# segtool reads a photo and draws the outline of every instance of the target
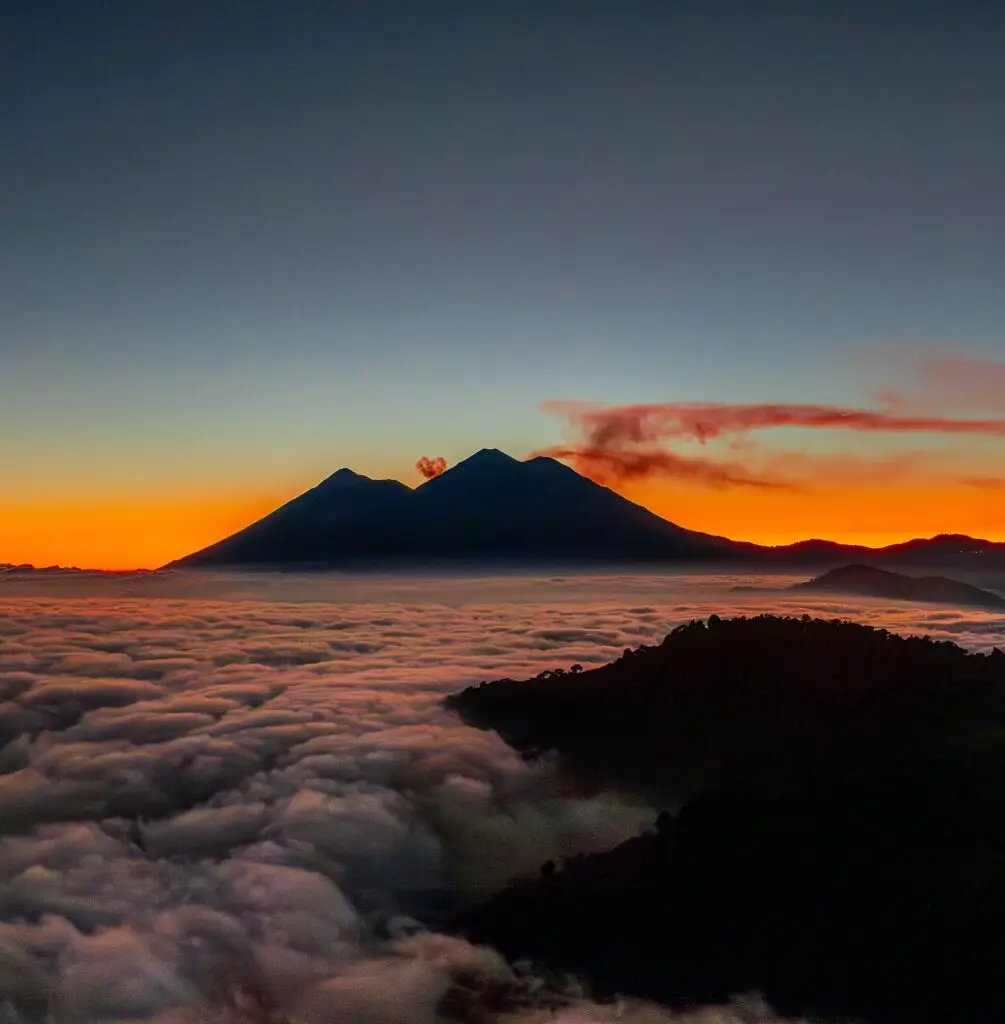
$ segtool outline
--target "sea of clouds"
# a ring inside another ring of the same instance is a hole
[[[757,1000],[682,1016],[642,1005],[595,1006],[569,980],[541,978],[486,951],[423,926],[556,858],[611,847],[651,824],[657,810],[620,793],[580,793],[553,761],[525,762],[493,734],[467,728],[440,707],[444,694],[484,679],[530,675],[548,667],[602,663],[694,616],[770,610],[844,617],[950,639],[979,650],[1005,644],[1005,618],[981,611],[732,592],[736,584],[789,582],[725,576],[462,577],[218,576],[180,574],[162,577],[5,577],[0,592],[0,1022],[287,1021],[296,1024],[431,1024],[444,1020],[544,1022],[774,1021]]]

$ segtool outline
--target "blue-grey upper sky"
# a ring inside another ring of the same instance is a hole
[[[1005,299],[1005,5],[993,2],[802,2],[690,0],[451,2],[176,0],[168,3],[11,1],[0,3],[0,91],[3,113],[0,386],[0,460],[9,489],[40,499],[65,492],[248,485],[263,478],[310,479],[346,463],[378,471],[408,467],[420,453],[457,457],[487,443],[518,452],[554,441],[560,426],[536,407],[545,398],[613,401],[859,401],[872,371],[863,354],[923,345],[985,359],[1003,356]]]

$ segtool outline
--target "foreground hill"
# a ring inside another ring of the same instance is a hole
[[[413,490],[394,480],[373,480],[345,469],[249,527],[172,565],[178,567],[237,566],[352,565],[377,561],[416,562],[444,560],[630,562],[635,561],[741,559],[757,548],[681,528],[589,480],[553,459],[541,457],[522,462],[496,450],[487,448]]]
[[[453,928],[506,954],[582,975],[599,995],[628,994],[675,1005],[719,1001],[741,992],[758,991],[783,1012],[822,1021],[880,1024],[991,1024],[1001,1019],[999,968],[1005,957],[1005,885],[998,865],[1005,845],[1005,653],[971,654],[952,644],[904,638],[853,623],[764,616],[682,625],[656,647],[642,648],[592,672],[547,673],[526,682],[505,680],[467,689],[447,700],[468,722],[497,730],[520,751],[558,750],[568,772],[587,789],[608,783],[683,807],[675,816],[660,814],[657,833],[632,839],[609,853],[543,866],[540,878],[518,882],[454,919]]]
[[[615,662],[589,671],[569,672],[559,669],[525,681],[503,680],[469,687],[445,701],[471,725],[494,729],[522,752],[555,749],[584,776],[609,783],[654,787],[665,797],[681,798],[723,785],[778,792],[843,779],[902,774],[910,767],[1005,726],[1005,654],[975,655],[947,642],[902,637],[855,623],[762,615],[723,620],[715,616],[677,627],[658,645],[628,650]]]
[[[1005,608],[1005,598],[993,592],[963,582],[940,576],[914,577],[867,565],[851,565],[837,568],[804,583],[797,584],[789,589],[797,591],[815,591],[854,594],[891,599],[992,608]]]
[[[533,880],[519,882],[453,919],[452,927],[473,941],[495,947],[506,956],[581,976],[599,998],[625,994],[677,1006],[718,1002],[755,990],[785,1016],[831,1024],[948,1024],[1000,1024],[1000,965],[1005,957],[1005,887],[997,863],[1005,838],[1005,794],[974,772],[945,779],[932,777],[899,787],[837,791],[789,798],[730,793],[712,794],[692,801],[656,835],[638,837],[605,854],[575,858]]]

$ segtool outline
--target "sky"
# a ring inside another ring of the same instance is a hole
[[[546,403],[575,401],[616,408],[666,404],[809,405],[988,420],[1005,414],[1005,198],[1004,7],[970,0],[814,3],[704,0],[405,2],[69,2],[0,3],[0,87],[5,145],[0,167],[0,561],[127,567],[160,565],[238,528],[343,466],[419,484],[413,463],[422,455],[455,461],[486,445],[518,454],[588,444],[582,423]],[[785,426],[735,428],[703,445],[693,436],[648,436],[644,442],[683,457],[723,461],[772,486],[721,484],[690,472],[617,473],[607,482],[681,525],[771,543],[818,535],[874,543],[951,530],[1005,540],[1004,438],[990,429],[807,427],[805,419]]]

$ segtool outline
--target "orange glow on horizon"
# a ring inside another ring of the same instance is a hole
[[[766,544],[783,544],[814,537],[875,546],[943,533],[962,533],[1005,542],[1005,494],[1002,489],[914,484],[885,488],[879,486],[796,492],[741,489],[716,490],[670,483],[636,482],[617,489],[627,497],[685,528]],[[230,497],[206,495],[185,500],[149,497],[142,502],[122,500],[45,502],[0,504],[0,562],[106,569],[154,568],[213,543],[255,521],[296,495],[264,493]]]
[[[156,568],[216,541],[250,524],[289,499],[289,495],[257,495],[249,497],[164,500],[87,502],[73,501],[8,505],[0,504],[0,562],[19,564],[31,563],[37,567],[56,565],[113,570]]]
[[[799,492],[735,490],[726,491],[640,483],[620,488],[618,492],[681,526],[736,539],[777,546],[807,539],[823,539],[875,547],[945,533],[960,533],[995,541],[1005,541],[1005,493],[1000,489],[909,484],[890,488],[864,487]]]

